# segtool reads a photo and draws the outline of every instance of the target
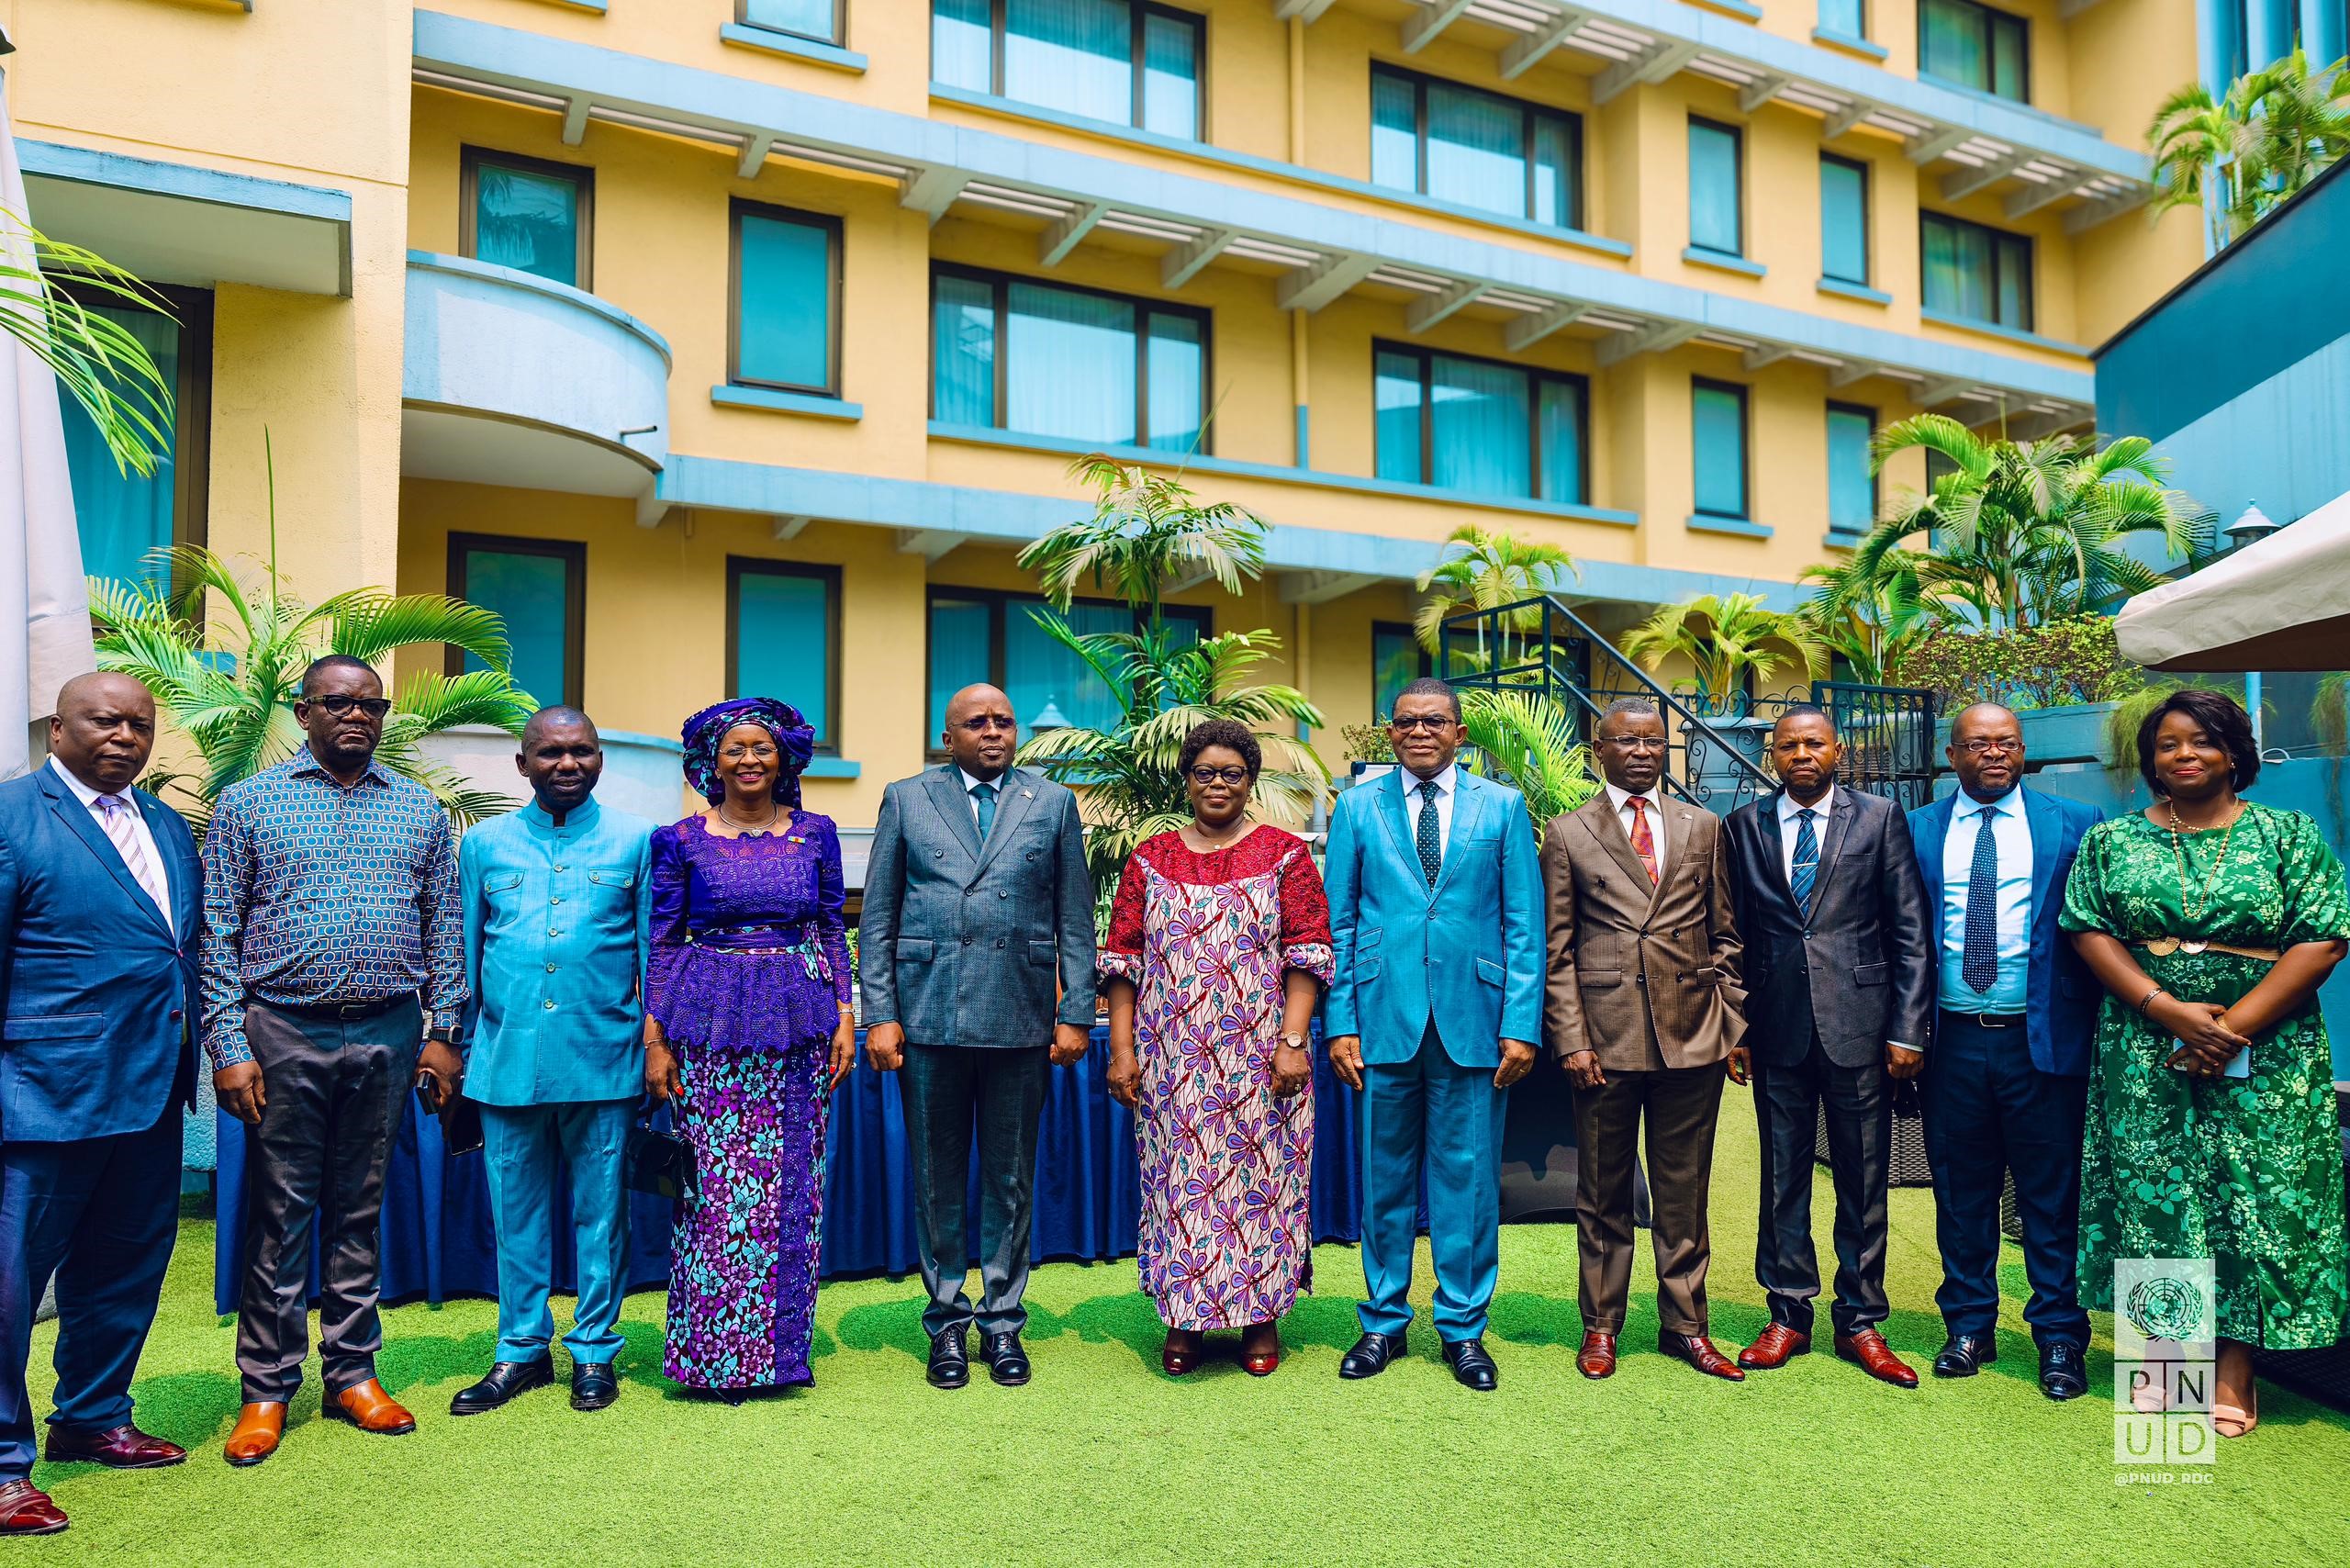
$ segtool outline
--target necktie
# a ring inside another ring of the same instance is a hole
[[[1998,980],[1997,922],[1998,853],[1993,824],[1997,810],[1986,808],[1976,813],[1978,827],[1974,847],[1968,881],[1961,974],[1967,986],[1978,995],[1987,994]]]
[[[1634,815],[1629,831],[1630,844],[1640,859],[1653,884],[1658,880],[1659,874],[1652,832],[1648,823],[1644,812],[1645,802],[1643,797],[1628,796],[1626,802]]]
[[[978,832],[983,844],[990,833],[995,814],[998,788],[993,782],[982,782],[972,787],[970,793],[976,803]]]
[[[1441,864],[1441,845],[1437,801],[1439,791],[1434,780],[1423,780],[1420,785],[1421,805],[1416,823],[1416,846],[1428,885],[1432,888],[1437,881]]]
[[[1799,914],[1807,919],[1815,889],[1819,859],[1818,846],[1813,824],[1818,812],[1806,807],[1797,812],[1798,827],[1795,846],[1790,881],[1791,889]]]
[[[167,897],[160,869],[151,863],[138,839],[132,803],[119,794],[100,795],[95,801],[102,825],[137,883],[168,919]]]

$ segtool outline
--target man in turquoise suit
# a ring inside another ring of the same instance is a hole
[[[1410,683],[1395,700],[1388,732],[1401,767],[1340,797],[1329,831],[1326,880],[1337,966],[1324,1015],[1333,1066],[1344,1081],[1364,1091],[1361,1253],[1369,1296],[1359,1313],[1364,1333],[1339,1365],[1342,1378],[1372,1377],[1404,1351],[1419,1187],[1424,1164],[1436,1284],[1433,1316],[1445,1359],[1459,1382],[1479,1392],[1495,1388],[1498,1370],[1481,1342],[1498,1272],[1499,1155],[1508,1089],[1532,1067],[1539,1036],[1544,985],[1543,890],[1524,800],[1517,790],[1460,769],[1454,757],[1466,738],[1456,692],[1442,681],[1425,678]]]
[[[498,1251],[499,1339],[490,1373],[453,1398],[452,1415],[481,1414],[554,1380],[550,1304],[558,1171],[566,1165],[578,1292],[569,1349],[573,1407],[598,1410],[613,1402],[626,1245],[625,1138],[644,1077],[641,983],[649,924],[649,823],[592,801],[604,761],[596,727],[580,711],[549,706],[529,720],[516,763],[535,798],[527,807],[470,829],[460,848],[464,951],[472,1000],[464,1036],[471,1047],[463,1091],[482,1107],[484,1144]]]

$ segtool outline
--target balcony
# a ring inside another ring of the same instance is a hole
[[[411,252],[408,259],[403,386],[403,471],[404,476],[648,500],[668,457],[670,350],[659,333],[593,295],[509,268],[453,256]]]

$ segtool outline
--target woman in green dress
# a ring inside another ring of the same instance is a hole
[[[2350,946],[2350,902],[2341,865],[2309,816],[2240,800],[2260,766],[2245,711],[2217,692],[2177,692],[2147,718],[2140,734],[2141,769],[2155,800],[2144,812],[2103,822],[2084,837],[2060,922],[2109,993],[2100,1012],[2084,1151],[2079,1268],[2085,1305],[2110,1310],[2117,1260],[2210,1258],[2215,1267],[2218,1349],[2212,1425],[2223,1437],[2242,1437],[2257,1422],[2251,1350],[2330,1347],[2342,1332],[2346,1306],[2344,1174],[2329,1044],[2315,993]]]

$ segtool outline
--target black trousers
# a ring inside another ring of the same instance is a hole
[[[1821,1282],[1811,1225],[1814,1159],[1819,1107],[1825,1103],[1835,1206],[1834,1241],[1838,1260],[1831,1318],[1836,1334],[1849,1335],[1883,1322],[1889,1312],[1884,1280],[1889,1227],[1887,1201],[1892,1099],[1890,1081],[1881,1059],[1849,1069],[1831,1062],[1814,1041],[1806,1057],[1793,1064],[1752,1067],[1752,1088],[1761,1136],[1762,1174],[1756,1277],[1766,1292],[1771,1320],[1809,1334]]]
[[[1050,1068],[1048,1047],[988,1048],[907,1044],[900,1077],[912,1170],[917,1242],[930,1302],[923,1314],[924,1331],[933,1337],[977,1323],[982,1335],[1019,1332],[1026,1321],[1022,1301],[1030,1268],[1034,1188],[1040,1123]],[[969,1266],[968,1201],[971,1149],[975,1126],[979,1150],[980,1300],[976,1309],[964,1289]]]
[[[287,1401],[298,1387],[308,1348],[308,1286],[314,1221],[320,1232],[319,1327],[324,1385],[330,1396],[373,1378],[382,1339],[378,1308],[381,1201],[390,1147],[399,1128],[421,1044],[421,1009],[410,998],[372,1017],[345,1022],[297,1016],[256,1001],[248,1003],[247,1036],[262,1072],[266,1102],[259,1126],[249,1130],[244,1273],[240,1297],[237,1356],[245,1402]]]

